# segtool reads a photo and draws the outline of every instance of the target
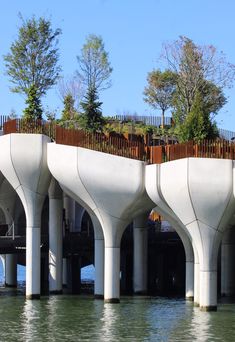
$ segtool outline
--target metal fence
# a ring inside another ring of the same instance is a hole
[[[57,143],[67,145],[81,147],[93,150],[143,161],[150,163],[160,163],[188,157],[219,158],[235,160],[235,143],[227,140],[204,140],[198,143],[194,142],[189,142],[180,144],[176,143],[168,144],[170,143],[161,144],[158,146],[150,146],[146,138],[137,135],[131,134],[124,135],[115,133],[115,134],[94,133],[77,129],[69,129],[58,126],[58,125],[41,120],[32,120],[17,119],[4,122],[4,134],[13,133],[35,133],[44,134],[48,136]]]
[[[114,117],[116,120],[123,121],[142,122],[146,124],[146,125],[150,125],[154,126],[159,127],[162,125],[162,117],[158,116],[148,116],[130,115],[117,115]],[[219,137],[222,139],[230,141],[235,139],[235,132],[219,128],[218,129]],[[166,117],[165,115],[164,120],[164,126],[172,126],[173,121],[171,117]]]
[[[0,130],[4,129],[3,128],[4,123],[8,121],[9,119],[9,117],[5,115],[0,115]]]
[[[147,125],[151,125],[156,126],[158,127],[162,125],[162,117],[158,116],[148,116],[130,115],[116,115],[114,118],[117,120],[122,121],[126,121],[141,122],[145,123]],[[164,125],[167,126],[171,126],[172,124],[172,118],[170,117],[164,117]]]

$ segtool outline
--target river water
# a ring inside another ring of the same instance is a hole
[[[120,304],[106,304],[100,300],[95,300],[91,297],[67,295],[44,297],[39,300],[30,301],[25,299],[23,295],[10,295],[1,290],[0,301],[0,342],[17,341],[56,341],[132,341],[196,341],[200,342],[207,341],[235,341],[235,304],[227,304],[219,305],[217,312],[207,313],[193,307],[193,304],[182,299],[155,298],[123,297]]]
[[[106,304],[101,300],[94,300],[92,296],[75,296],[69,295],[42,297],[40,301],[25,300],[24,290],[19,286],[18,290],[10,290],[0,286],[0,342],[23,341],[31,342],[50,341],[60,342],[85,341],[116,341],[157,341],[180,341],[197,342],[212,341],[235,342],[235,303],[219,304],[217,312],[202,312],[190,302],[180,299],[141,297],[121,297],[121,304]],[[83,270],[83,278],[91,279],[94,275],[94,267],[89,267]],[[19,267],[18,272],[19,285],[24,283],[25,277],[25,268]],[[1,283],[3,274],[0,264],[0,281]]]

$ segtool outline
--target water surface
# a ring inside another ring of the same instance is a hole
[[[12,341],[86,341],[156,341],[196,341],[200,342],[207,341],[235,341],[235,304],[229,304],[219,305],[218,312],[206,313],[194,308],[193,304],[180,299],[123,297],[120,304],[106,304],[102,301],[96,300],[89,296],[85,297],[68,295],[45,297],[38,301],[25,300],[24,296],[4,294],[4,290],[0,290],[0,340],[5,342]]]

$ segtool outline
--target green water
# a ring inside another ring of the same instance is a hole
[[[15,341],[33,341],[37,342],[44,341],[138,341],[196,341],[200,342],[207,341],[235,341],[235,304],[227,304],[219,305],[218,312],[208,313],[202,312],[191,303],[181,300],[157,298],[122,298],[121,304],[106,304],[102,301],[95,300],[91,297],[69,296],[57,296],[45,297],[38,301],[26,301],[23,296],[12,296],[0,294],[0,342]]]

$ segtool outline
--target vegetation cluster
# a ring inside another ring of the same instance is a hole
[[[79,56],[77,56],[78,68],[72,77],[66,78],[61,76],[61,67],[59,63],[58,39],[62,31],[58,28],[53,30],[50,20],[43,18],[36,19],[35,16],[25,21],[21,15],[22,25],[19,30],[17,39],[12,43],[9,53],[4,56],[7,74],[13,86],[11,90],[26,96],[26,106],[22,116],[27,119],[43,119],[43,112],[49,121],[55,121],[63,127],[84,129],[92,132],[149,134],[175,136],[181,142],[192,140],[212,139],[218,136],[215,118],[219,111],[227,101],[223,91],[227,87],[231,87],[235,78],[235,66],[227,62],[223,53],[217,51],[214,46],[198,46],[188,37],[181,37],[172,43],[163,45],[163,51],[161,57],[165,67],[152,70],[147,77],[147,84],[144,90],[144,100],[153,108],[161,111],[162,122],[160,127],[149,126],[142,123],[123,122],[102,116],[102,103],[99,99],[100,93],[111,86],[111,78],[112,68],[101,37],[93,34],[88,36]],[[56,111],[43,111],[41,100],[48,90],[57,84],[64,107],[60,119],[56,118]],[[173,126],[164,126],[164,119],[166,111],[171,111]]]

